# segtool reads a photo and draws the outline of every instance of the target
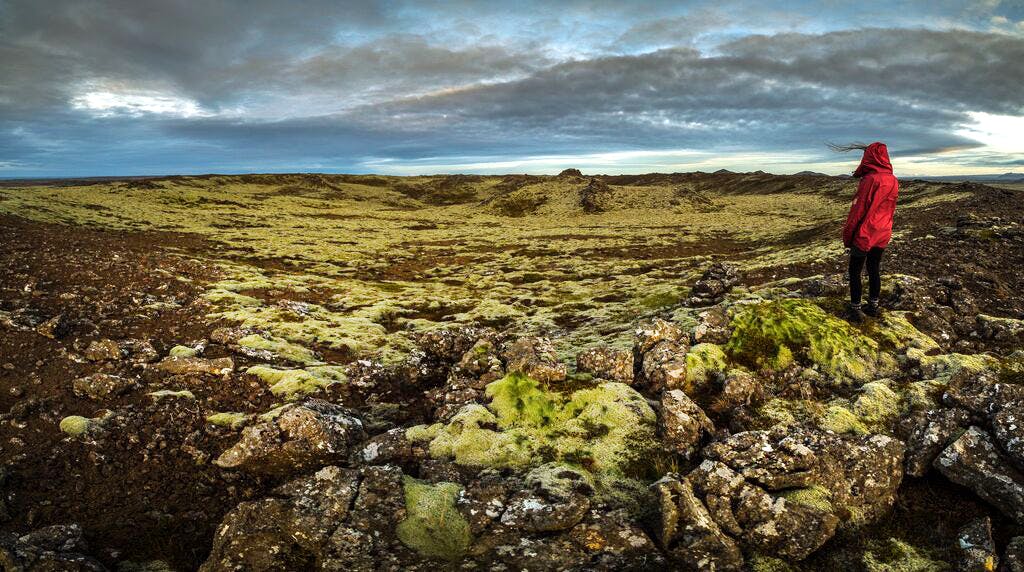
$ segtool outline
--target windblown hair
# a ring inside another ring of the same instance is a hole
[[[833,151],[839,153],[843,153],[855,150],[865,150],[868,146],[868,144],[860,142],[853,142],[845,144],[839,144],[828,142],[826,142],[826,146]]]

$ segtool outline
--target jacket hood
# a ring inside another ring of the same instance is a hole
[[[880,142],[873,142],[864,151],[863,157],[860,164],[853,174],[854,177],[862,177],[873,172],[881,172],[892,173],[892,169],[886,145]]]

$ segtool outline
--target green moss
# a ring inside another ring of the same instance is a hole
[[[62,419],[59,425],[60,430],[65,433],[72,436],[79,436],[88,431],[93,424],[94,420],[81,416],[73,415]]]
[[[818,424],[821,429],[841,434],[845,433],[858,434],[866,434],[870,432],[860,418],[847,408],[840,405],[829,405]]]
[[[608,382],[578,390],[568,395],[542,389],[538,382],[520,374],[511,374],[488,385],[485,392],[493,399],[487,407],[477,404],[466,405],[446,425],[420,426],[408,429],[406,434],[411,440],[428,441],[431,457],[449,458],[462,465],[485,467],[514,467],[535,466],[554,461],[580,466],[592,473],[627,474],[633,466],[652,458],[657,449],[654,432],[657,416],[641,395],[625,384]]]
[[[999,367],[1000,375],[1000,381],[1004,383],[1015,384],[1024,384],[1024,350],[1017,350],[1002,360]]]
[[[513,372],[498,381],[488,384],[486,388],[486,395],[491,398],[490,409],[495,412],[502,427],[507,428],[519,426],[546,427],[552,423],[556,407],[553,395],[543,390],[540,383],[519,372]]]
[[[344,383],[347,379],[341,366],[311,366],[304,369],[285,370],[264,366],[254,366],[247,369],[246,372],[259,378],[270,386],[271,393],[278,397],[288,400],[292,400],[321,391],[324,388],[336,383]]]
[[[941,561],[932,557],[928,551],[915,547],[901,540],[893,538],[882,541],[873,541],[864,553],[862,559],[863,566],[866,572],[939,572],[951,569],[948,565]]]
[[[236,412],[219,412],[206,416],[206,421],[216,426],[229,427],[233,429],[237,429],[245,425],[253,416],[244,413]]]
[[[778,495],[789,502],[813,508],[828,513],[834,513],[834,508],[832,502],[832,493],[827,489],[817,485],[808,487],[788,490]]]
[[[921,332],[913,326],[907,318],[908,312],[889,311],[883,314],[882,318],[877,321],[868,321],[865,325],[865,332],[880,342],[883,348],[890,349],[914,349],[924,352],[928,352],[938,350],[940,346],[934,339]]]
[[[195,400],[195,396],[190,390],[160,390],[151,392],[147,394],[157,400],[164,398],[182,398],[191,400]]]
[[[877,358],[878,343],[862,334],[846,322],[825,312],[821,307],[809,301],[797,299],[784,299],[745,305],[735,314],[732,321],[733,333],[726,347],[727,354],[736,361],[751,368],[783,369],[794,356],[801,356],[820,367],[823,372],[838,380],[865,381],[878,372],[880,363]]]
[[[279,358],[298,363],[306,364],[315,363],[319,361],[313,352],[306,348],[274,336],[265,337],[257,334],[252,334],[238,339],[238,345],[245,348],[270,352]]]
[[[969,354],[951,353],[922,357],[920,362],[922,373],[925,378],[942,378],[947,380],[962,370],[974,373],[978,373],[999,368],[999,360],[987,354]]]
[[[754,555],[749,558],[748,562],[749,568],[751,572],[795,572],[795,568],[785,561],[777,558],[761,555]]]
[[[865,383],[860,389],[860,393],[853,404],[853,413],[865,423],[877,427],[883,427],[889,424],[894,418],[898,416],[901,409],[901,397],[891,389],[887,382],[881,381]]]
[[[639,305],[649,310],[655,310],[678,304],[680,300],[680,294],[676,291],[669,291],[652,294],[639,300]]]
[[[808,423],[813,423],[823,415],[823,409],[821,403],[816,401],[799,399],[791,400],[780,398],[773,398],[757,408],[756,413],[760,421],[759,427],[767,428],[777,424],[788,425]]]
[[[728,367],[726,356],[720,345],[708,343],[702,343],[692,346],[686,356],[687,367],[685,392],[692,395],[700,392],[712,374],[723,373]]]
[[[198,355],[198,351],[194,348],[180,345],[176,345],[169,350],[169,355],[175,357],[194,357]]]
[[[455,506],[455,499],[462,489],[460,485],[446,482],[431,484],[405,476],[403,485],[406,505],[406,518],[396,527],[397,536],[404,544],[426,557],[450,561],[459,560],[467,551],[472,541],[472,537],[468,523]]]

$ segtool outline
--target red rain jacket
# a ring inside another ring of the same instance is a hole
[[[843,242],[846,247],[855,247],[863,252],[876,247],[885,249],[891,238],[893,219],[898,193],[898,182],[893,173],[886,145],[880,142],[874,142],[866,148],[861,163],[852,176],[861,179],[843,231]]]

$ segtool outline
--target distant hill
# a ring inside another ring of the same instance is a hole
[[[952,182],[962,182],[966,181],[975,182],[985,182],[994,183],[998,182],[1005,183],[1024,183],[1024,173],[1017,173],[1007,172],[1009,173],[997,174],[963,175],[939,176],[918,176],[913,178],[929,181]]]

